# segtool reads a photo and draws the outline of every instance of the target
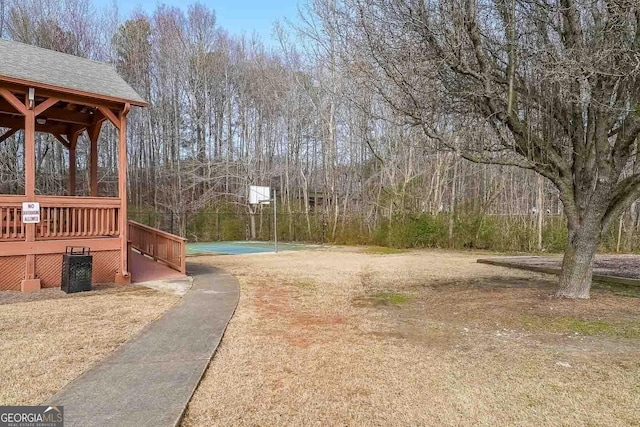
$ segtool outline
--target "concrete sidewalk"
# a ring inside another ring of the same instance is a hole
[[[97,365],[70,383],[46,403],[64,406],[65,426],[89,427],[94,426],[174,426],[179,424],[188,403],[210,361],[235,310],[239,299],[239,284],[234,277],[220,270],[199,265],[188,265],[188,273],[195,276],[193,287],[178,304]]]

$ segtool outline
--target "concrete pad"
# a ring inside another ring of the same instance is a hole
[[[146,282],[136,283],[138,285],[146,287],[157,290],[163,292],[181,296],[185,295],[191,288],[193,283],[193,278],[187,276],[184,278],[173,279],[163,280],[154,280]]]
[[[188,265],[189,274],[195,274],[193,287],[179,302],[162,317],[149,325],[137,336],[123,345],[93,368],[79,377],[50,399],[47,404],[64,406],[66,426],[174,426],[179,424],[188,403],[222,338],[223,334],[239,300],[239,285],[234,277],[219,270],[204,266]]]

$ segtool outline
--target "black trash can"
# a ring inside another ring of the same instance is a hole
[[[61,287],[64,292],[68,293],[72,293],[84,291],[90,291],[92,288],[92,256],[89,248],[83,247],[67,247],[63,259]]]

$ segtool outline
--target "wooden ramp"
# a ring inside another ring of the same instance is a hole
[[[186,277],[185,275],[159,262],[155,261],[149,257],[141,254],[133,250],[130,253],[129,258],[131,278],[133,283],[139,283],[157,280],[177,279]]]
[[[128,224],[129,256],[129,268],[133,282],[144,282],[154,280],[168,279],[185,277],[186,271],[186,239],[130,220]]]

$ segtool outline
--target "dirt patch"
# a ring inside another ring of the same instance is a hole
[[[68,295],[58,289],[48,289],[33,293],[12,292],[12,296],[2,292],[0,311],[0,405],[33,405],[41,403],[54,394],[67,383],[85,371],[139,331],[147,324],[158,317],[177,301],[179,297],[136,286],[106,286],[90,292],[77,293]]]
[[[217,354],[190,404],[183,424],[187,426],[224,425],[536,425],[639,425],[640,341],[633,326],[640,318],[638,299],[623,297],[604,290],[593,292],[592,300],[575,302],[553,298],[555,282],[547,276],[475,263],[477,255],[439,251],[413,251],[385,256],[362,253],[361,249],[336,248],[331,250],[271,255],[200,258],[237,276],[242,285],[241,301]]]
[[[296,302],[297,298],[294,290],[285,286],[281,287],[270,285],[266,283],[258,288],[255,295],[255,305],[256,313],[265,323],[272,319],[278,319],[278,322],[273,322],[273,328],[265,328],[269,336],[287,341],[291,345],[298,347],[305,348],[317,339],[316,331],[331,328],[338,328],[346,322],[346,318],[342,316],[326,316],[298,310]],[[298,287],[298,282],[293,282],[293,286]]]

